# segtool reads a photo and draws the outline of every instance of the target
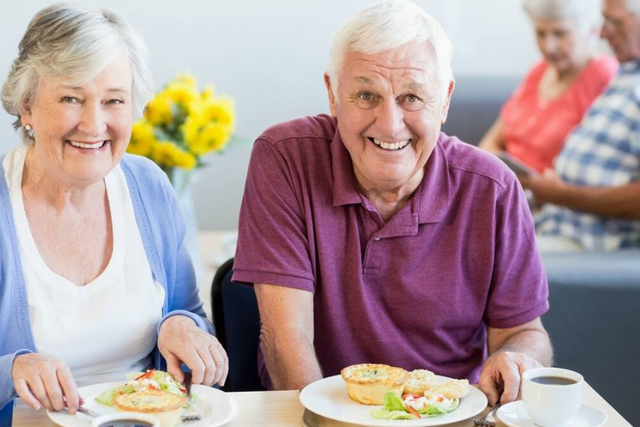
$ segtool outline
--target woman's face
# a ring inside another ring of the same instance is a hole
[[[594,29],[586,33],[580,30],[574,22],[568,19],[538,19],[533,20],[537,44],[546,62],[560,73],[567,73],[581,67],[588,59],[590,55],[590,43],[591,39],[596,33]]]
[[[82,188],[102,180],[118,163],[125,151],[129,141],[133,123],[132,94],[133,77],[130,62],[125,55],[121,54],[110,64],[91,80],[78,86],[70,86],[63,81],[47,78],[42,80],[36,97],[29,110],[22,114],[22,123],[33,128],[35,140],[30,159],[54,178],[61,181],[71,188]]]

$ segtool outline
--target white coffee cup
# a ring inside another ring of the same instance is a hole
[[[526,411],[535,424],[545,427],[558,427],[565,424],[578,413],[583,397],[583,386],[584,380],[581,374],[566,369],[556,368],[534,368],[523,373],[522,380],[522,398]]]

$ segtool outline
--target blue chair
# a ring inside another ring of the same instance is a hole
[[[216,336],[227,352],[229,359],[229,375],[223,390],[228,391],[257,391],[264,390],[258,374],[257,361],[257,354],[259,345],[260,319],[256,296],[252,287],[236,284],[231,281],[234,259],[232,258],[223,264],[217,271],[213,280],[211,292],[211,298],[213,321],[216,331]]]

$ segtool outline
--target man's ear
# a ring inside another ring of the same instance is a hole
[[[447,94],[443,103],[441,114],[441,124],[444,124],[446,122],[448,115],[449,106],[450,106],[451,97],[454,91],[455,85],[455,79],[452,78],[449,83]]]
[[[324,74],[324,80],[325,84],[328,94],[329,103],[331,114],[333,117],[337,117],[336,102],[335,96],[333,90],[332,83],[330,79],[330,77],[326,71]]]

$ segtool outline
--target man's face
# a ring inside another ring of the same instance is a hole
[[[640,58],[640,18],[629,11],[624,0],[604,0],[602,9],[602,13],[605,19],[601,35],[607,40],[619,61],[624,62],[635,60]]]
[[[446,120],[450,97],[453,90],[453,81],[449,86],[448,94],[443,98],[442,84],[438,79],[432,48],[425,42],[411,42],[397,48],[373,55],[348,51],[339,78],[337,97],[333,97],[332,82],[325,74],[325,80],[329,94],[332,115],[337,117],[340,134],[352,160],[355,175],[361,187],[377,191],[391,191],[406,187],[415,189],[422,179],[424,167],[437,141],[442,123]]]

